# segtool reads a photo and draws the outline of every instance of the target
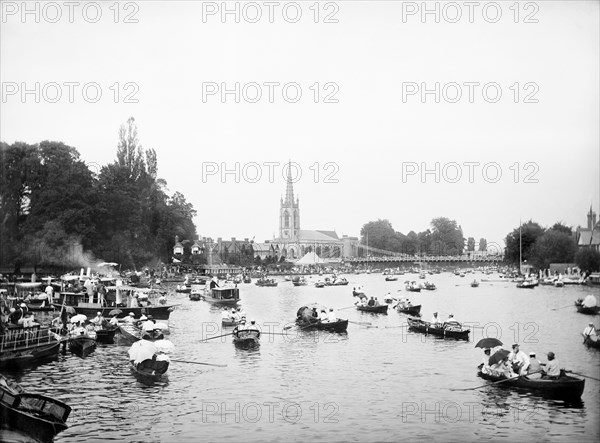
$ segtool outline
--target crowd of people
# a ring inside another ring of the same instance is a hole
[[[491,357],[491,348],[484,349],[484,353],[483,360],[480,366],[482,373],[497,377],[514,378],[520,376],[526,376],[530,379],[538,379],[544,377],[552,379],[560,378],[562,366],[552,351],[547,353],[547,363],[541,363],[537,358],[535,352],[526,353],[520,350],[520,345],[516,343],[512,345],[512,351],[504,356],[504,352],[497,358]]]

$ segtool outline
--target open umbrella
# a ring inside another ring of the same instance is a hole
[[[174,347],[174,345],[171,341],[167,340],[158,340],[154,342],[154,346],[156,347],[159,352],[167,352],[171,351]]]
[[[487,337],[489,338],[484,338],[478,341],[478,342],[475,346],[475,348],[492,348],[503,345],[503,343],[499,340],[495,338]]]
[[[76,314],[76,310],[73,307],[69,306],[64,306],[64,311],[69,314],[73,315]]]
[[[86,316],[82,314],[80,314],[73,316],[70,321],[72,322],[70,323],[84,322],[87,320],[87,316]]]
[[[490,366],[497,363],[501,361],[510,354],[510,351],[503,349],[501,349],[493,354],[489,359],[489,364]]]
[[[128,351],[130,359],[136,364],[140,363],[145,360],[152,359],[153,355],[158,351],[154,343],[146,340],[141,340],[134,343]]]
[[[123,311],[119,309],[114,309],[109,312],[109,316],[113,316],[121,314]]]

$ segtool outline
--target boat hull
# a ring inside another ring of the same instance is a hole
[[[342,333],[347,332],[348,320],[339,320],[335,322],[319,322],[321,321],[313,322],[308,322],[301,320],[296,320],[297,325],[304,330],[323,330],[331,332]]]
[[[150,383],[160,381],[168,370],[169,362],[167,361],[146,360],[136,365],[133,361],[129,361],[129,366],[132,373],[138,380],[144,383]]]
[[[376,313],[387,314],[388,309],[388,305],[381,305],[379,306],[357,306],[357,310],[359,311],[372,313]]]
[[[422,305],[417,305],[407,308],[402,308],[398,307],[397,310],[399,313],[408,314],[406,315],[420,316],[421,306]]]
[[[0,370],[8,370],[23,369],[36,364],[42,361],[51,359],[58,355],[61,342],[57,341],[44,344],[39,346],[15,350],[3,351],[0,355]]]
[[[575,307],[576,305],[577,312],[588,315],[597,315],[600,311],[600,306],[589,307],[585,307],[582,305],[575,302]]]
[[[175,306],[173,305],[160,305],[158,306],[136,307],[115,307],[95,308],[74,307],[76,313],[85,315],[89,318],[92,318],[96,316],[97,312],[101,312],[101,315],[107,318],[110,317],[109,312],[114,309],[120,309],[122,312],[116,316],[119,318],[125,318],[130,312],[134,313],[135,318],[139,318],[143,314],[147,316],[149,315],[158,320],[168,320],[171,312]]]
[[[248,330],[249,331],[242,330],[234,334],[233,342],[236,347],[243,348],[250,348],[259,346],[260,342],[260,331]]]
[[[111,344],[114,343],[114,337],[116,333],[119,329],[117,326],[116,328],[110,329],[105,329],[97,330],[96,333],[96,339],[97,343],[107,344]]]
[[[55,435],[69,427],[65,423],[56,420],[43,418],[29,412],[16,408],[14,408],[0,400],[0,422],[9,424],[11,428],[24,432],[39,441],[46,442],[52,441]]]
[[[469,340],[469,330],[454,330],[446,328],[440,327],[432,327],[430,323],[419,320],[413,320],[409,318],[408,320],[409,330],[426,334],[432,335],[443,338],[450,338],[458,340]]]
[[[68,344],[69,342],[69,350],[77,355],[81,357],[85,357],[95,350],[96,346],[96,340],[89,337],[82,336],[80,337],[70,338]]]
[[[526,377],[520,377],[498,384],[500,386],[510,387],[530,391],[548,398],[568,400],[576,400],[580,399],[585,387],[585,380],[567,376],[562,376],[556,380],[544,378],[531,380]],[[505,380],[505,378],[482,373],[481,371],[478,371],[478,376],[486,380],[495,382]]]

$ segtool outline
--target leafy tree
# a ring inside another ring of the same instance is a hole
[[[455,220],[451,220],[445,217],[438,217],[431,220],[432,232],[431,237],[432,243],[436,248],[436,252],[432,251],[432,253],[443,255],[461,255],[464,248],[464,242],[462,230],[457,224]]]
[[[487,251],[487,241],[485,238],[481,238],[479,242],[479,251]]]
[[[520,230],[518,226],[510,233],[507,236],[505,240],[506,245],[505,252],[505,260],[510,263],[519,264],[519,251],[520,237],[521,235],[522,255],[522,260],[530,260],[532,256],[531,251],[530,251],[538,237],[539,237],[544,233],[544,229],[537,223],[530,220],[521,226]]]
[[[557,221],[550,229],[554,231],[561,232],[566,233],[564,234],[572,235],[573,233],[572,228],[563,224],[564,223],[558,222]]]
[[[550,229],[536,239],[535,243],[530,250],[530,258],[532,263],[541,269],[545,269],[549,267],[550,263],[569,263],[573,262],[575,255],[577,251],[577,247],[571,235],[561,231]]]
[[[475,251],[475,240],[473,237],[469,237],[467,241],[467,250],[471,252],[471,251]]]
[[[595,272],[600,271],[600,252],[597,251],[590,248],[580,248],[575,255],[574,261],[580,269],[585,272]]]

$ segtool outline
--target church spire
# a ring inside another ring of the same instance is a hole
[[[292,206],[294,205],[293,190],[293,186],[291,170],[291,161],[290,159],[288,166],[287,177],[286,194],[285,201],[285,205],[289,205]]]

